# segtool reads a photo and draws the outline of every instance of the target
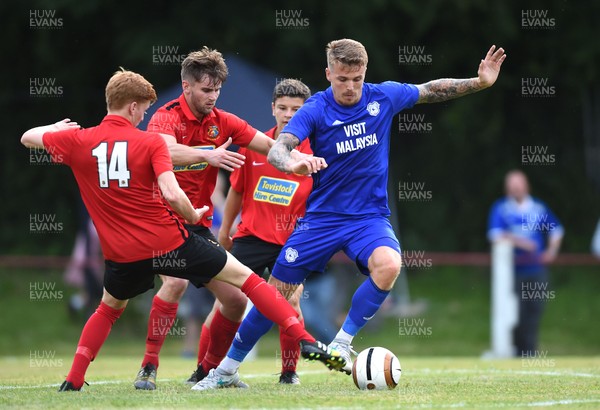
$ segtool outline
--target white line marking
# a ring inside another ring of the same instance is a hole
[[[564,400],[553,401],[539,402],[535,402],[523,404],[519,404],[518,406],[538,407],[542,407],[560,405],[576,404],[591,403],[599,403],[600,399],[562,399]]]
[[[31,385],[0,385],[0,390],[32,389],[41,388],[46,388],[59,387],[62,383]],[[133,383],[133,379],[131,380],[107,380],[89,381],[90,385],[104,385]],[[275,374],[268,374],[264,373],[258,374],[242,374],[240,375],[242,380],[247,379],[272,378]],[[298,371],[298,375],[323,374],[330,373],[326,370],[312,370],[308,371]],[[184,381],[183,379],[178,379],[166,378],[168,379],[159,378],[156,382],[163,382]]]
[[[463,402],[434,405],[432,404],[423,404],[414,406],[404,407],[408,409],[438,409],[451,408],[474,407],[479,409],[484,408],[504,408],[527,407],[546,407],[562,405],[581,404],[600,403],[600,399],[562,399],[562,400],[539,402],[517,403],[492,403],[488,404],[478,403],[476,405],[472,404],[468,404]]]
[[[500,369],[483,369],[479,370],[473,369],[433,369],[426,368],[422,369],[416,369],[415,371],[411,371],[412,374],[417,374],[421,373],[428,374],[446,374],[450,373],[461,374],[508,374],[531,375],[553,376],[568,377],[600,378],[600,374],[586,373],[579,372],[557,371],[524,370]],[[408,374],[406,371],[402,373]]]

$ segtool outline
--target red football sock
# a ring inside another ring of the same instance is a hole
[[[228,320],[218,309],[213,318],[210,329],[210,343],[207,351],[202,363],[202,367],[206,372],[217,367],[228,351],[230,346],[241,323]]]
[[[90,362],[94,360],[111,330],[112,326],[125,309],[114,309],[102,302],[93,314],[87,321],[82,331],[77,347],[72,366],[66,380],[72,383],[75,388],[80,388],[84,383],[85,374]]]
[[[300,349],[299,345],[293,338],[286,334],[284,330],[280,326],[280,343],[282,354],[282,373],[288,371],[296,372],[296,369],[300,354]],[[299,321],[301,325],[304,326],[304,321],[303,319]]]
[[[278,291],[275,287],[266,283],[262,278],[255,274],[251,274],[242,286],[241,291],[245,293],[259,311],[268,319],[280,326],[297,344],[302,340],[306,340],[310,342],[316,341],[305,329],[301,324],[297,318],[298,314]]]
[[[210,335],[210,328],[203,324],[199,340],[198,351],[198,359],[197,364],[200,365],[204,359],[210,343],[211,338]]]
[[[163,300],[156,295],[153,299],[152,307],[150,312],[148,324],[148,332],[146,342],[146,351],[142,363],[142,367],[149,363],[158,368],[159,364],[159,354],[165,339],[175,320],[178,306],[178,303],[170,303]]]

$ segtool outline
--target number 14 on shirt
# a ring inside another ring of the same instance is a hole
[[[129,187],[130,172],[127,167],[127,141],[116,141],[114,145],[110,158],[108,162],[108,142],[102,142],[92,150],[92,156],[97,157],[97,162],[99,181],[100,188],[109,188],[109,180],[117,180],[120,187]]]

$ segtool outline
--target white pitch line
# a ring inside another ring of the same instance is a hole
[[[600,375],[596,374],[575,372],[543,371],[514,370],[508,369],[505,370],[499,369],[478,370],[474,369],[432,369],[427,368],[411,371],[404,371],[405,375],[422,373],[425,374],[446,374],[450,373],[461,374],[506,374],[535,375],[542,376],[565,377],[600,378]],[[59,387],[61,383],[53,384],[27,385],[0,385],[0,390],[34,389],[39,388],[46,388]],[[131,383],[131,380],[99,380],[90,382],[95,385],[105,385]],[[241,374],[242,379],[255,379],[272,377],[273,374],[263,374]],[[325,370],[308,370],[298,372],[299,375],[318,374],[329,373]],[[159,379],[160,382],[168,382],[177,381],[180,379]],[[443,407],[461,407],[461,402]],[[529,406],[529,404],[523,404],[523,406]]]
[[[498,369],[483,369],[479,370],[475,369],[432,369],[427,368],[423,369],[418,369],[414,371],[403,371],[404,374],[417,374],[421,373],[430,374],[445,374],[449,373],[464,374],[509,374],[532,375],[571,377],[600,378],[600,374],[573,372],[550,371],[528,370]]]
[[[62,383],[60,383],[33,385],[0,385],[0,390],[32,389],[41,388],[46,388],[59,387]],[[121,384],[132,383],[132,380],[99,380],[97,381],[91,381],[89,385],[100,385]],[[240,375],[242,379],[255,379],[272,377],[275,374],[242,374]],[[322,374],[329,373],[325,370],[310,370],[306,371],[298,371],[298,375]],[[168,382],[177,381],[183,379],[167,379],[159,378],[157,382]]]
[[[566,399],[562,400],[553,401],[539,402],[535,402],[523,404],[519,404],[519,406],[538,407],[542,407],[560,405],[578,404],[593,403],[600,403],[600,399]]]
[[[503,408],[526,407],[545,407],[565,405],[578,404],[600,403],[600,399],[564,399],[560,400],[539,402],[515,403],[510,403],[480,404],[482,403],[473,404],[462,402],[436,405],[430,404],[423,404],[414,406],[406,407],[408,409],[439,409],[452,408],[475,407],[479,409],[486,408]]]

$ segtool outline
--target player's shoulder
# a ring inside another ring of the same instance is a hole
[[[416,86],[413,84],[405,83],[394,81],[385,81],[380,83],[365,83],[365,87],[372,93],[379,93],[387,96],[391,93],[397,94],[398,93],[411,93],[417,90]]]
[[[152,144],[162,145],[166,144],[165,140],[164,139],[159,133],[155,132],[145,131],[137,129],[138,133],[139,132],[138,136],[145,141]]]
[[[166,103],[159,107],[152,116],[150,122],[160,122],[171,121],[180,118],[182,113],[181,104],[178,98]]]
[[[95,127],[90,128],[68,129],[57,131],[50,131],[43,134],[43,139],[44,145],[50,144],[54,144],[60,141],[66,142],[67,140],[71,144],[79,145],[86,141],[91,139],[90,135]]]
[[[331,102],[327,94],[327,90],[323,91],[320,91],[314,94],[307,99],[298,111],[300,118],[301,116],[310,117],[316,119],[320,118],[324,113],[330,109]]]
[[[209,115],[214,119],[220,120],[221,121],[226,120],[224,121],[231,120],[243,120],[242,118],[230,112],[220,108],[214,107]]]
[[[71,132],[75,135],[86,135],[91,134],[97,132],[101,132],[106,133],[108,129],[112,129],[116,128],[120,129],[131,125],[130,121],[121,116],[111,114],[107,114],[100,122],[95,125],[86,127],[73,128],[61,131],[62,133],[67,131]]]
[[[152,145],[165,143],[163,138],[158,132],[152,131],[147,131],[132,127],[128,129],[126,133],[122,133],[118,134],[121,135],[128,139],[131,142],[135,142],[139,144],[146,145]]]
[[[327,90],[321,91],[315,93],[308,98],[302,106],[301,108],[308,109],[318,109],[322,107],[328,105],[329,101]]]
[[[181,103],[179,98],[175,98],[175,99],[169,101],[164,104],[158,108],[156,112],[161,112],[176,113],[176,112],[181,110]]]
[[[84,128],[85,127],[67,129],[59,131],[54,131],[48,132],[45,134],[59,134],[62,136],[68,136],[74,138],[80,138],[93,132],[99,127],[98,125],[90,127]]]

